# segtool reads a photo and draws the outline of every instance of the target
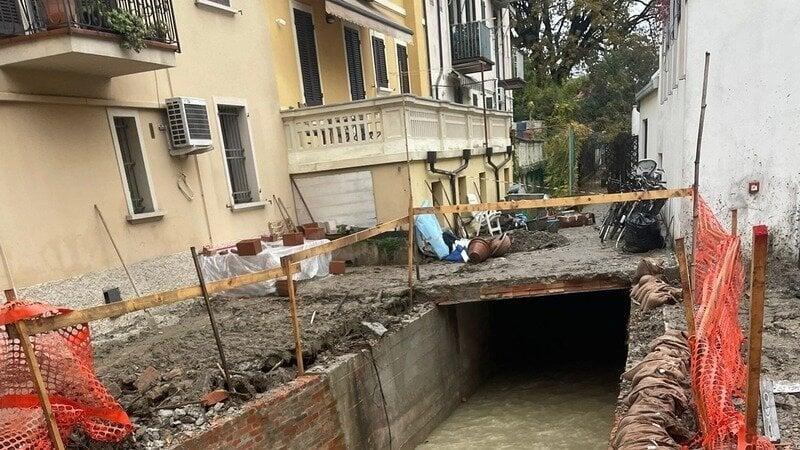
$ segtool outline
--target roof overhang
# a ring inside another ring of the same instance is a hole
[[[411,41],[413,34],[412,30],[397,22],[387,17],[369,3],[361,0],[325,0],[325,6],[326,12],[347,21],[373,30],[391,36],[396,39],[407,42]]]
[[[636,93],[634,102],[637,104],[641,102],[644,98],[658,89],[659,81],[660,77],[659,72],[656,72],[649,81],[640,91]]]

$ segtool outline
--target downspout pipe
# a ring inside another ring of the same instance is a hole
[[[490,167],[492,167],[494,174],[496,189],[496,200],[497,202],[501,201],[500,192],[500,182],[499,173],[500,169],[508,163],[512,158],[513,150],[513,146],[507,146],[505,151],[506,155],[504,159],[499,163],[501,164],[496,164],[492,161],[492,157],[494,153],[494,147],[487,147],[485,154],[486,160]]]
[[[452,204],[456,204],[457,200],[456,191],[456,177],[468,167],[471,156],[471,149],[462,149],[462,162],[460,166],[451,171],[440,169],[435,167],[437,159],[437,151],[427,151],[427,161],[430,172],[446,176],[449,178]],[[453,225],[459,223],[460,215],[457,213],[453,213]],[[462,232],[467,232],[465,231],[462,224]]]

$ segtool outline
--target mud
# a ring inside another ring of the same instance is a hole
[[[202,394],[223,387],[223,376],[217,365],[219,360],[207,314],[200,299],[153,311],[162,325],[156,329],[149,328],[144,318],[110,330],[95,342],[95,360],[98,375],[133,418],[137,427],[126,447],[157,448],[167,446],[184,435],[207,429],[213,416],[234,412],[243,402],[292,378],[295,372],[294,347],[287,298],[271,297],[231,300],[214,299],[213,304],[237,394],[223,404],[208,408],[197,405]],[[327,362],[337,356],[365,346],[377,336],[360,322],[379,322],[392,332],[434,306],[435,300],[479,296],[479,286],[500,282],[554,281],[563,278],[609,275],[630,280],[642,255],[625,255],[613,248],[601,246],[594,229],[584,227],[561,231],[570,243],[561,247],[519,252],[473,265],[437,262],[420,266],[420,280],[415,281],[414,302],[410,308],[406,266],[353,267],[344,275],[306,281],[298,284],[299,312],[306,367]],[[657,251],[649,255],[666,259],[667,251]]]
[[[510,252],[520,252],[531,251],[561,247],[569,245],[569,239],[564,235],[557,233],[552,233],[544,231],[529,231],[520,229],[512,232],[511,236],[513,240]]]
[[[775,381],[782,380],[800,383],[800,269],[795,265],[777,261],[769,261],[768,266],[764,324],[762,366],[762,373]],[[800,392],[790,394],[775,394],[775,399],[780,431],[782,438],[781,443],[790,445],[796,449],[800,448]],[[748,324],[748,306],[749,298],[744,299],[740,313],[741,324]]]

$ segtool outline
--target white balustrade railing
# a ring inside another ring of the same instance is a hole
[[[281,111],[288,146],[290,171],[294,173],[393,162],[405,160],[407,150],[411,159],[424,159],[428,150],[457,155],[465,148],[483,148],[485,141],[490,146],[503,148],[510,144],[509,131],[512,116],[510,112],[488,110],[485,117],[482,109],[474,107],[407,95],[399,95],[332,105]]]

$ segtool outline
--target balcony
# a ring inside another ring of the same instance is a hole
[[[459,156],[463,148],[482,148],[484,144],[484,115],[480,108],[406,95],[398,95],[338,104],[283,111],[281,113],[287,142],[290,173],[303,173],[406,161],[406,135],[409,155],[412,160],[424,160],[428,150],[437,150],[443,158]],[[512,116],[510,112],[487,111],[488,145],[503,148],[510,144],[509,132]]]
[[[112,77],[161,69],[175,66],[176,54],[180,49],[171,0],[0,0],[0,67],[77,73],[105,77]],[[119,31],[121,21],[133,22],[135,34],[124,34]]]
[[[510,72],[505,72],[511,76],[498,81],[500,87],[509,90],[514,90],[523,88],[525,86],[524,73],[524,61],[522,53],[517,50],[515,50],[510,61]]]
[[[482,21],[478,21],[461,24],[456,24],[451,27],[451,38],[452,60],[453,68],[462,73],[471,73],[485,71],[493,66],[492,53],[491,32],[487,25]]]

